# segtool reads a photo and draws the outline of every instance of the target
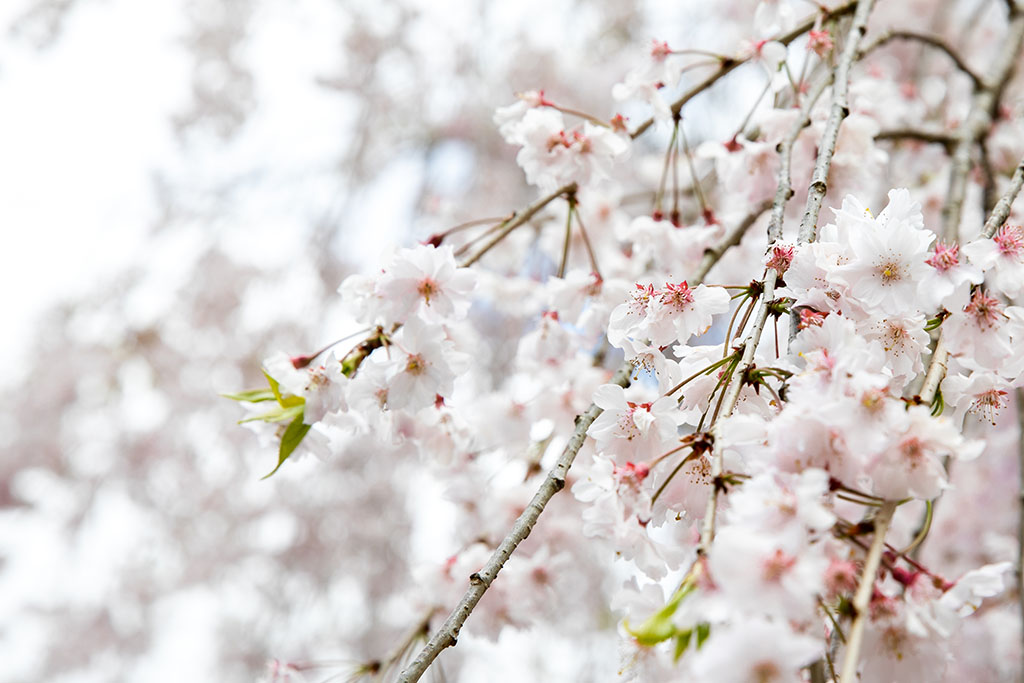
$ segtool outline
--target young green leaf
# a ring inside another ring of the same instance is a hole
[[[301,412],[289,425],[282,436],[279,451],[279,459],[277,464],[273,470],[261,479],[265,479],[273,475],[289,457],[299,445],[308,432],[311,426],[303,423],[303,415]]]
[[[254,403],[275,400],[275,395],[270,389],[258,389],[235,393],[224,393],[220,394],[222,397],[238,401],[245,401]]]

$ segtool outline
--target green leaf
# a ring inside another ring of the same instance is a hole
[[[302,421],[304,416],[301,412],[289,425],[282,436],[279,451],[279,459],[277,464],[273,470],[261,479],[265,479],[273,475],[289,457],[300,444],[312,426],[307,424]]]
[[[269,384],[271,390],[278,403],[284,406],[281,393],[280,394],[279,384],[276,380],[267,373],[264,368],[263,373]]]
[[[299,396],[289,395],[282,398],[279,402],[283,407],[290,408],[301,406],[304,406],[305,402],[305,398]]]
[[[290,408],[304,405],[305,401],[303,397],[292,395],[284,395],[281,393],[279,383],[264,370],[262,371],[268,381],[272,395],[283,408]]]
[[[934,417],[938,417],[943,413],[945,404],[941,389],[937,390],[931,406],[931,415]]]
[[[665,606],[649,618],[635,630],[631,628],[628,622],[624,622],[624,627],[636,640],[641,646],[653,646],[670,638],[678,633],[671,619],[685,597],[695,590],[695,584],[689,580],[684,582]]]
[[[237,424],[242,424],[255,421],[276,422],[291,420],[297,416],[302,416],[304,412],[304,402],[298,405],[282,406],[265,413],[240,420]]]
[[[693,632],[692,628],[676,633],[676,643],[674,655],[674,661],[678,661],[687,649],[689,646]]]
[[[710,635],[710,624],[706,622],[702,622],[697,625],[696,632],[697,630],[697,648],[699,649]]]
[[[224,393],[220,394],[222,397],[238,401],[245,401],[254,403],[275,400],[276,398],[275,394],[270,389],[259,389],[257,390],[252,390],[236,393]]]

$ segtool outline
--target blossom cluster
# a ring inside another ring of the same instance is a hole
[[[634,211],[623,197],[620,167],[638,155],[621,114],[606,121],[556,105],[541,92],[527,92],[493,119],[529,182],[549,196],[532,209],[535,231],[521,230],[514,214],[483,234],[500,236],[466,262],[475,264],[498,240],[483,269],[457,266],[452,242],[464,253],[480,240],[446,233],[396,255],[378,274],[349,276],[339,290],[353,317],[371,331],[355,349],[308,363],[281,354],[265,362],[281,407],[309,431],[301,446],[327,456],[354,457],[370,443],[425,466],[460,515],[447,560],[418,571],[407,602],[429,615],[456,604],[466,575],[474,575],[535,501],[530,498],[559,451],[577,457],[566,496],[551,503],[551,521],[524,542],[476,610],[479,632],[496,638],[504,626],[526,628],[557,614],[560,599],[616,612],[625,670],[643,680],[751,681],[800,680],[806,667],[831,667],[846,654],[863,681],[942,680],[954,664],[947,654],[967,616],[1002,591],[1011,567],[998,552],[954,573],[931,565],[913,552],[928,539],[934,508],[954,486],[953,473],[1004,455],[986,447],[985,429],[1004,427],[1012,390],[1024,383],[1024,309],[1012,303],[1024,290],[1024,230],[1010,219],[990,233],[939,229],[934,187],[891,189],[877,214],[868,208],[887,193],[878,180],[888,163],[919,177],[920,157],[895,162],[878,141],[883,124],[920,113],[910,105],[896,113],[871,107],[861,81],[851,88],[852,107],[838,131],[831,113],[844,107],[833,91],[817,103],[790,70],[791,47],[757,34],[738,46],[734,57],[712,56],[709,64],[754,63],[779,106],[750,112],[756,125],[688,150],[679,114],[664,98],[708,52],[674,51],[663,41],[613,91],[614,99],[648,107],[652,125],[672,129],[652,207]],[[831,221],[797,236],[795,210],[786,206],[789,177],[810,181],[824,147],[832,154],[825,198]],[[805,65],[829,69],[836,45],[823,8],[808,33]],[[793,28],[785,3],[762,2],[757,24],[773,35]],[[691,172],[693,201],[679,201],[678,167],[684,153]],[[733,240],[735,230],[757,224],[771,205],[771,227]],[[611,381],[610,367],[621,358],[631,382]],[[847,643],[846,633],[864,629],[865,645]],[[889,82],[882,62],[865,79]],[[718,181],[715,194],[696,170]]]

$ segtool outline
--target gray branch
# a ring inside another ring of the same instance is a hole
[[[1000,227],[1004,224],[1010,213],[1012,205],[1024,185],[1024,158],[1018,164],[1012,177],[1010,186],[995,205],[983,228],[982,235],[987,238],[991,238]]]
[[[935,48],[943,52],[954,62],[956,66],[974,81],[976,87],[980,87],[983,83],[982,77],[972,70],[955,50],[940,37],[932,34],[928,34],[910,30],[888,30],[865,45],[861,51],[862,56],[894,40],[912,40]]]
[[[717,70],[685,93],[670,106],[673,115],[678,116],[683,107],[692,98],[710,87],[719,80],[749,60],[750,59],[730,59],[724,61]],[[803,22],[787,33],[774,39],[787,46],[797,38],[812,29],[819,17],[826,20],[842,16],[853,10],[857,2],[849,1],[833,10],[814,15]],[[653,125],[655,121],[653,116],[641,123],[633,133],[632,137],[636,138]]]
[[[1014,3],[1009,10],[1010,21],[1006,38],[981,86],[975,90],[970,111],[966,120],[957,132],[950,173],[950,179],[946,202],[942,211],[942,227],[941,238],[947,242],[957,242],[967,182],[971,166],[971,151],[974,145],[982,141],[992,125],[993,118],[1002,91],[1011,74],[1013,66],[1019,55],[1024,37],[1024,12]]]
[[[817,233],[817,221],[823,200],[828,190],[827,182],[832,159],[834,155],[841,123],[849,115],[848,100],[848,90],[850,70],[858,55],[860,43],[866,31],[868,18],[874,4],[873,0],[864,0],[858,2],[851,27],[847,35],[845,44],[836,68],[832,96],[832,104],[823,135],[808,194],[805,212],[800,226],[799,241],[805,243],[815,241]]]
[[[469,587],[460,602],[410,665],[403,671],[398,680],[402,683],[412,683],[419,680],[429,666],[443,650],[456,644],[461,628],[477,604],[519,544],[528,536],[551,498],[564,487],[566,475],[585,440],[588,428],[603,410],[592,404],[583,414],[577,417],[574,431],[555,466],[550,471],[529,505],[520,516],[481,571],[471,574]],[[761,205],[753,210],[717,247],[707,250],[692,278],[687,278],[695,286],[703,281],[711,269],[731,246],[738,244],[743,234],[768,207]],[[627,386],[635,369],[628,361],[613,376],[611,383]]]

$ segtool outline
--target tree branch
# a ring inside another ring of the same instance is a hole
[[[1004,224],[1010,213],[1012,205],[1024,185],[1024,158],[1018,164],[1011,179],[1010,187],[1001,197],[993,209],[983,228],[982,235],[986,238],[991,238],[1000,227]]]
[[[780,161],[777,190],[772,205],[772,212],[768,228],[769,247],[781,238],[785,206],[793,194],[790,174],[792,149],[800,133],[809,123],[811,111],[831,79],[831,73],[819,82],[801,107],[801,113],[779,146]],[[764,277],[762,296],[753,326],[743,343],[743,354],[726,386],[720,417],[711,428],[716,436],[720,420],[729,417],[737,404],[742,385],[743,374],[753,365],[754,354],[769,313],[769,304],[773,300],[777,274],[776,270],[769,270]],[[709,550],[715,533],[718,488],[716,479],[722,475],[722,450],[714,444],[711,465],[712,488],[705,511],[701,533],[700,552],[705,555]]]
[[[718,70],[686,92],[671,105],[672,115],[677,116],[685,104],[695,96],[707,89],[719,80],[749,60],[750,59],[731,59],[723,62]],[[851,0],[833,10],[820,13],[809,18],[787,33],[774,39],[786,46],[797,38],[813,28],[819,17],[826,20],[844,15],[853,10],[857,3]],[[642,134],[655,123],[654,117],[650,117],[638,126],[631,136],[635,138]]]
[[[562,454],[528,505],[482,569],[470,576],[470,586],[457,606],[411,664],[401,674],[398,680],[402,683],[410,683],[418,680],[438,655],[446,648],[455,645],[462,626],[477,604],[519,544],[528,537],[540,515],[551,498],[564,487],[566,475],[578,452],[586,439],[586,431],[603,410],[592,404],[576,421],[576,428],[565,447]],[[626,363],[613,376],[611,383],[627,387],[634,368]]]
[[[976,89],[968,117],[956,133],[956,146],[953,154],[947,199],[942,211],[942,227],[941,238],[947,242],[957,241],[968,177],[971,165],[970,155],[972,147],[983,139],[990,128],[1002,89],[1009,78],[1014,64],[1019,55],[1024,34],[1024,13],[1015,3],[1009,10],[1010,22],[1005,42],[993,62],[990,70],[981,87]]]
[[[941,144],[949,151],[955,147],[957,141],[955,136],[945,131],[929,131],[921,129],[905,128],[880,131],[875,137],[875,140],[900,140],[904,139],[915,140],[928,143]]]
[[[981,76],[973,71],[953,48],[949,45],[939,36],[910,30],[890,30],[881,34],[864,46],[859,53],[861,57],[878,48],[894,40],[909,40],[916,41],[935,48],[945,53],[955,64],[958,68],[971,78],[976,87],[981,87],[983,82]]]
[[[522,211],[517,213],[509,219],[502,229],[473,256],[469,258],[459,266],[464,267],[469,267],[477,261],[493,247],[515,229],[529,220],[539,211],[551,202],[560,197],[573,194],[577,189],[577,183],[570,183],[535,201]]]
[[[852,25],[847,35],[843,51],[836,66],[832,97],[832,105],[819,148],[819,152],[811,180],[805,212],[800,226],[799,241],[805,243],[815,241],[817,232],[817,221],[822,203],[828,188],[827,182],[831,163],[835,150],[840,126],[843,120],[849,114],[848,101],[849,72],[858,54],[859,45],[866,31],[867,21],[873,6],[873,0],[861,0],[857,4]]]
[[[858,588],[853,600],[854,616],[853,622],[847,633],[847,645],[840,679],[841,683],[853,683],[857,678],[856,673],[868,610],[875,580],[885,547],[885,536],[897,504],[895,501],[884,501],[874,519],[875,532],[872,544],[865,559],[863,571]]]
[[[586,438],[587,429],[603,411],[592,403],[586,412],[577,417],[575,429],[556,464],[548,474],[529,505],[520,516],[482,569],[470,576],[470,585],[460,602],[414,660],[402,673],[398,680],[402,683],[412,683],[419,680],[428,667],[444,649],[455,645],[462,626],[518,545],[527,537],[549,501],[564,486],[567,473]],[[693,277],[688,279],[695,284],[700,284],[729,247],[739,243],[744,231],[750,227],[764,211],[766,207],[757,207],[715,248],[707,250]],[[615,374],[609,382],[627,387],[635,368],[628,361]]]

